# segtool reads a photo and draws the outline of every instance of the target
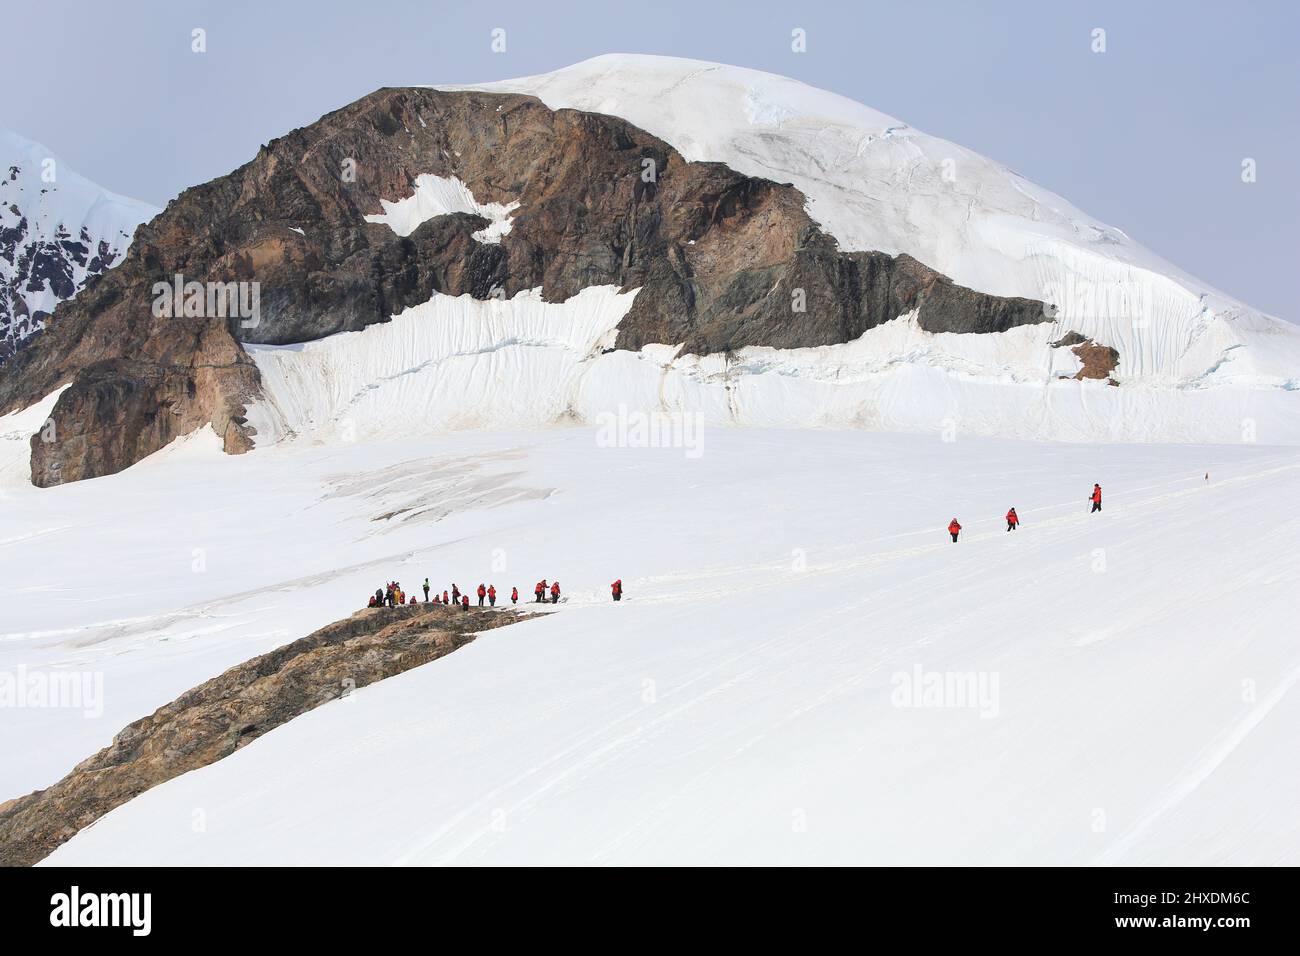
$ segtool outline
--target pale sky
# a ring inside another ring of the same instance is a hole
[[[842,94],[1004,163],[1230,295],[1291,321],[1300,321],[1298,158],[1300,154],[1300,5],[1293,2],[985,2],[827,2],[683,0],[451,3],[428,0],[221,0],[121,0],[115,3],[0,0],[6,65],[0,124],[47,146],[84,175],[117,192],[163,205],[185,187],[225,174],[253,157],[259,145],[382,86],[478,82],[549,71],[603,52],[652,53],[706,59],[783,74]],[[507,30],[507,52],[492,53],[489,35],[495,26]],[[791,52],[790,33],[797,26],[808,33],[807,53]],[[207,30],[207,53],[191,53],[191,29]],[[1242,183],[1241,163],[1254,158],[1258,181]],[[1091,51],[1093,29],[1106,30],[1106,53]]]

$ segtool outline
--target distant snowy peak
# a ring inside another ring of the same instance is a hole
[[[46,148],[0,128],[0,362],[4,361],[43,325],[58,303],[74,296],[88,280],[112,267],[125,254],[137,226],[158,213],[156,207],[111,193],[76,173]]]
[[[720,162],[744,174],[793,184],[807,197],[809,214],[846,250],[907,254],[966,287],[992,295],[1025,297],[1051,304],[1061,336],[1071,332],[1119,351],[1122,382],[1179,387],[1230,384],[1293,387],[1300,370],[1300,331],[1222,294],[1141,246],[1120,230],[1100,222],[1000,164],[849,99],[787,78],[732,66],[667,57],[615,54],[597,57],[548,74],[467,87],[438,87],[533,94],[552,109],[567,108],[618,116],[672,145],[688,160]]]

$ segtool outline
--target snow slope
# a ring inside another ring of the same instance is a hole
[[[259,445],[291,436],[309,436],[314,440],[355,441],[358,437],[401,436],[445,429],[544,425],[564,418],[588,360],[613,343],[613,330],[634,302],[635,292],[621,294],[613,287],[589,287],[560,305],[544,302],[538,289],[507,300],[436,295],[427,303],[407,309],[390,322],[293,346],[245,346],[260,368],[265,398],[251,406],[248,417],[257,429]]]
[[[145,203],[114,194],[79,175],[45,147],[0,128],[0,336],[11,349],[44,325],[37,313],[51,313],[58,302],[73,296],[89,278],[108,269],[125,254],[136,227],[161,211]]]
[[[1225,384],[1295,387],[1300,378],[1300,331],[1228,298],[1147,250],[1119,230],[1096,221],[1062,199],[991,160],[838,95],[787,78],[731,66],[666,57],[619,54],[598,57],[549,74],[482,85],[472,88],[535,94],[549,106],[618,115],[670,143],[689,160],[721,161],[743,173],[795,184],[808,198],[810,214],[847,249],[908,253],[972,289],[1044,300],[1058,307],[1059,330],[1072,329],[1121,351],[1120,376],[1125,383],[1186,387]]]
[[[1300,652],[1290,635],[1300,563],[1293,546],[1300,524],[1291,506],[1300,472],[1295,450],[1257,446],[1068,445],[837,430],[704,428],[695,449],[612,447],[591,427],[276,446],[241,458],[221,455],[215,436],[202,433],[119,475],[42,491],[23,483],[21,449],[6,441],[0,468],[4,625],[0,630],[0,668],[101,674],[104,691],[100,717],[72,708],[11,710],[0,723],[4,798],[53,781],[126,724],[222,669],[348,614],[383,579],[526,587],[542,576],[559,580],[569,600],[543,618],[491,633],[453,655],[305,715],[209,768],[183,776],[118,809],[56,852],[50,863],[986,862],[1300,863],[1300,772],[1293,745]],[[954,689],[932,706],[904,706],[918,666],[925,681],[984,681],[970,708]],[[1091,517],[1084,499],[1094,479],[1106,486],[1105,512]],[[999,517],[1013,504],[1025,525],[1008,536]],[[942,529],[955,513],[968,530],[955,546]],[[628,599],[612,606],[606,585],[622,577]]]
[[[1233,385],[1183,390],[1138,385],[1114,388],[1097,381],[1060,380],[1077,372],[1079,361],[1067,348],[1050,348],[1051,326],[1030,326],[990,335],[933,334],[920,330],[913,315],[903,316],[843,345],[803,349],[745,348],[729,356],[678,355],[674,346],[649,346],[637,352],[608,350],[635,294],[593,286],[562,304],[543,303],[538,289],[503,301],[438,295],[385,323],[296,346],[246,346],[261,371],[264,395],[249,411],[260,448],[283,439],[326,441],[420,435],[472,428],[515,428],[581,421],[593,424],[622,410],[639,415],[690,415],[714,425],[802,427],[849,426],[878,430],[970,434],[1072,441],[1182,441],[1300,443],[1300,397],[1294,391]]]
[[[682,357],[672,342],[633,352],[608,350],[637,292],[593,287],[559,305],[528,291],[509,300],[436,297],[384,324],[296,346],[251,347],[266,393],[249,411],[260,445],[254,454],[227,457],[206,428],[117,475],[43,490],[30,486],[28,445],[58,396],[0,420],[0,675],[86,675],[103,687],[95,706],[11,706],[0,714],[0,802],[56,780],[126,725],[222,670],[352,613],[383,580],[527,587],[541,576],[561,582],[568,600],[535,619],[489,633],[453,655],[333,702],[119,808],[54,853],[48,863],[1275,863],[1300,864],[1300,767],[1295,752],[1300,650],[1293,638],[1299,464],[1295,331],[1220,296],[994,164],[959,150],[952,184],[928,164],[956,149],[841,99],[782,79],[706,64],[622,56],[522,82],[552,104],[620,111],[688,153],[798,184],[843,246],[905,251],[988,292],[1066,289],[1062,322],[995,335],[929,335],[907,314],[837,347]],[[474,211],[504,229],[511,204],[490,210],[453,180],[425,181],[381,218],[398,232],[434,215]],[[1067,380],[1078,360],[1050,343],[1068,326],[1121,348],[1123,387]],[[645,422],[681,425],[691,441],[647,448]],[[1090,516],[1084,499],[1094,480],[1106,487],[1105,512]],[[955,514],[967,530],[954,546],[942,529]],[[1000,516],[1014,504],[1024,525],[1008,535]],[[607,599],[615,576],[627,585],[623,604]]]

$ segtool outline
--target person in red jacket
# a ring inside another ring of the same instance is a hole
[[[490,606],[494,607],[497,593],[494,585],[490,585],[487,590],[487,594]]]
[[[1089,500],[1092,502],[1092,507],[1091,512],[1094,513],[1101,510],[1102,491],[1099,484],[1095,484]]]
[[[1015,530],[1018,526],[1019,522],[1018,516],[1014,507],[1012,507],[1008,512],[1006,516],[1008,532]]]
[[[952,537],[952,540],[955,544],[958,540],[958,536],[962,528],[955,517],[954,517],[948,526],[948,530]]]
[[[462,596],[461,600],[461,604],[462,610],[469,610],[469,598],[468,594]]]
[[[511,598],[512,605],[517,604],[518,598],[518,591],[517,587],[512,587]]]
[[[486,589],[483,583],[480,583],[476,592],[478,599],[478,605],[482,608],[486,594]]]
[[[460,603],[460,593],[457,585],[453,583],[451,595],[452,597],[452,602],[457,604]]]
[[[544,579],[535,585],[535,602],[543,604],[546,587],[545,579]]]
[[[557,580],[550,587],[551,601],[552,605],[558,602],[560,594],[560,587]]]
[[[622,585],[621,578],[612,583],[611,588],[612,597],[613,601],[617,602],[621,600],[622,590]]]
[[[445,589],[442,595],[442,604],[447,605],[451,604],[448,593]]]

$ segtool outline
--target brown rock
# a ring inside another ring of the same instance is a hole
[[[251,162],[230,174],[186,191],[139,231],[125,261],[58,308],[48,329],[6,365],[0,381],[0,414],[20,408],[71,382],[54,409],[55,440],[33,448],[33,481],[43,485],[116,472],[199,424],[211,422],[231,451],[245,450],[255,438],[243,419],[245,404],[258,393],[258,374],[239,342],[289,344],[378,323],[438,292],[479,297],[540,287],[544,298],[556,303],[598,283],[641,290],[619,329],[618,348],[682,342],[687,353],[725,352],[750,345],[797,347],[841,343],[915,308],[929,331],[988,332],[1047,320],[1038,301],[985,295],[959,286],[908,256],[842,251],[805,212],[805,196],[791,186],[745,176],[717,163],[688,163],[666,143],[616,117],[548,108],[532,96],[385,88],[266,145]],[[486,220],[465,213],[436,217],[403,238],[363,218],[412,193],[416,177],[424,173],[461,178],[480,202],[520,202],[511,230],[498,245],[472,239]],[[258,282],[260,321],[245,328],[237,317],[159,318],[152,315],[153,285],[178,275],[195,282]]]
[[[1105,380],[1111,385],[1115,386],[1119,384],[1111,375],[1118,365],[1121,355],[1115,348],[1102,345],[1076,331],[1070,331],[1058,341],[1051,343],[1052,347],[1071,347],[1071,351],[1081,360],[1082,367],[1073,377],[1080,380],[1085,379]]]
[[[478,632],[523,620],[527,616],[511,611],[460,610],[430,603],[364,610],[287,645],[232,668],[118,732],[111,745],[81,763],[55,785],[0,805],[0,866],[32,865],[104,814],[146,790],[190,770],[213,763],[295,717],[343,695],[346,690],[370,684],[441,657],[472,641]]]

